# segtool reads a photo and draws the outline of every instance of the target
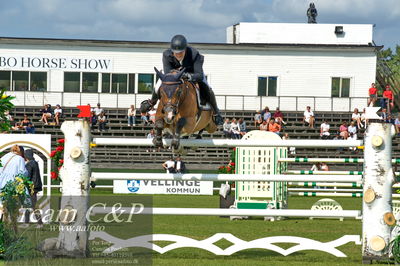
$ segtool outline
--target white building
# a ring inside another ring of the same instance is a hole
[[[306,105],[311,105],[315,110],[324,111],[338,110],[347,111],[357,107],[365,107],[368,88],[375,81],[376,65],[376,47],[372,45],[373,25],[294,24],[276,23],[241,23],[227,28],[227,43],[190,43],[205,56],[204,71],[216,94],[221,109],[232,110],[255,110],[265,106],[272,108],[280,106],[281,110],[304,110]],[[142,100],[149,98],[155,79],[153,67],[162,68],[162,51],[170,46],[168,42],[150,42],[49,39],[0,38],[0,89],[5,88],[18,98],[13,102],[17,105],[40,106],[46,103],[74,106],[81,104],[95,104],[99,102],[105,107],[127,107],[133,104],[139,105]]]

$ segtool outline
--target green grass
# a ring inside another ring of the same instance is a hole
[[[239,238],[247,241],[272,236],[295,236],[308,238],[323,242],[333,241],[344,235],[361,235],[362,225],[360,220],[346,219],[342,222],[337,219],[296,219],[292,218],[268,223],[261,218],[254,218],[247,220],[230,221],[229,218],[223,218],[211,216],[166,216],[153,216],[153,234],[173,234],[188,237],[199,240],[205,239],[217,233],[230,233]],[[200,249],[187,248],[170,251],[165,254],[154,253],[153,258],[154,265],[292,265],[357,265],[361,264],[361,246],[349,243],[338,248],[346,254],[348,258],[337,258],[324,252],[314,251],[305,251],[297,252],[287,257],[269,250],[253,249],[238,252],[230,256],[218,256]],[[212,196],[164,195],[153,195],[153,207],[192,207],[219,208],[219,196],[216,194]],[[48,260],[38,259],[30,262],[25,265],[76,265],[87,264],[87,261],[81,260],[55,259]],[[292,209],[310,209],[313,203],[321,198],[315,197],[290,197],[288,206]],[[360,198],[335,198],[345,210],[360,210],[362,203]],[[107,197],[112,195],[109,189],[97,189],[92,190],[91,195],[103,197],[107,202]],[[135,201],[136,195],[125,195],[117,195],[124,206]],[[132,237],[123,230],[116,226],[113,230],[115,235]],[[223,249],[229,247],[230,243],[226,241],[221,241],[216,244]],[[288,248],[292,245],[283,243],[278,245],[284,248]],[[161,170],[143,170],[142,172],[164,172]],[[97,184],[111,184],[111,181],[102,181]],[[96,171],[104,171],[104,169],[92,169]],[[163,246],[167,243],[155,243]],[[13,263],[9,265],[24,265]],[[116,173],[122,170],[115,170]]]

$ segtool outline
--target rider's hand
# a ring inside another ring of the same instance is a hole
[[[192,79],[192,75],[189,73],[186,72],[182,74],[182,79],[191,81]]]

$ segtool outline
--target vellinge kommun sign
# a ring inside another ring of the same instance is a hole
[[[213,195],[213,181],[193,181],[171,180],[114,180],[113,191],[115,193],[125,193],[148,194],[178,194]]]

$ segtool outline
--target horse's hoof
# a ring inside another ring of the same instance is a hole
[[[153,143],[155,147],[161,147],[163,146],[162,139],[163,138],[159,138],[155,137],[157,138],[153,138]]]
[[[176,139],[173,139],[171,142],[172,149],[173,148],[175,149],[178,150],[180,145],[180,141]]]

